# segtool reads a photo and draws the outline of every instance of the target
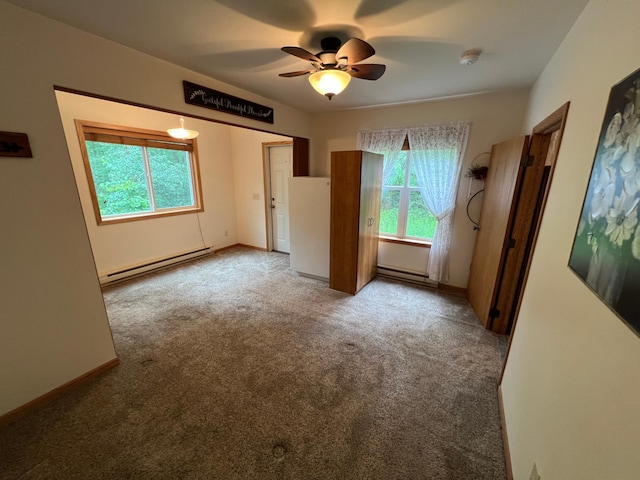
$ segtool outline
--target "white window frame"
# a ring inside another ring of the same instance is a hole
[[[398,214],[398,221],[396,234],[382,233],[379,234],[380,239],[391,241],[403,241],[409,243],[416,243],[430,245],[433,238],[428,238],[408,236],[406,232],[408,221],[408,211],[410,203],[409,199],[412,191],[420,193],[419,187],[413,187],[409,186],[410,177],[411,151],[408,149],[401,151],[400,155],[406,154],[404,186],[382,186],[383,191],[400,191],[400,198]]]

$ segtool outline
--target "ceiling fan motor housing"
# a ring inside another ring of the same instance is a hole
[[[321,59],[322,63],[322,64],[317,67],[322,68],[323,68],[327,66],[333,66],[337,65],[337,61],[335,52],[321,52],[316,55]]]
[[[320,53],[329,52],[337,52],[340,48],[342,44],[341,40],[336,37],[326,37],[321,40],[321,47],[323,51]]]
[[[336,58],[336,54],[340,48],[342,44],[341,40],[336,37],[327,37],[321,40],[321,45],[322,51],[316,55],[322,60],[322,65],[317,66],[317,68],[323,68],[328,67],[337,66],[339,62],[339,58]]]

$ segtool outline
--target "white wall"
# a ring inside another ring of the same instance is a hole
[[[264,196],[265,182],[263,159],[263,150],[262,143],[291,141],[291,137],[285,137],[244,129],[232,129],[231,138],[235,176],[235,196],[237,208],[238,243],[267,249],[267,236],[265,212],[265,200]],[[253,198],[256,193],[258,198]]]
[[[178,117],[172,114],[63,92],[56,92],[71,159],[98,273],[100,275],[206,246],[213,245],[216,249],[237,243],[233,166],[230,130],[235,127],[195,119],[187,118],[187,127],[201,132],[197,139],[204,212],[122,223],[97,225],[75,125],[74,119],[88,120],[127,127],[135,127],[162,131],[177,124]]]
[[[355,150],[357,131],[363,129],[382,129],[386,127],[413,126],[462,120],[471,122],[471,126],[466,153],[461,171],[461,177],[478,154],[490,151],[491,145],[519,135],[529,93],[528,88],[504,92],[484,94],[394,106],[351,110],[320,115],[313,119],[314,133],[312,151],[315,161],[311,166],[311,176],[326,176],[330,174],[330,151]],[[455,211],[449,285],[466,288],[475,238],[473,224],[466,218],[466,208],[469,186],[466,178],[461,178]],[[413,258],[414,271],[426,272],[428,256],[424,250],[413,247],[405,247],[406,251],[400,256],[397,248],[383,246],[380,252],[379,263],[401,269],[407,257]],[[489,156],[483,155],[476,162],[487,164]],[[471,190],[472,194],[481,186],[476,181]],[[479,206],[474,199],[473,208]]]
[[[187,117],[187,127],[197,130],[200,134],[197,138],[204,212],[107,225],[97,225],[78,140],[74,119],[96,121],[109,124],[163,131],[177,124],[177,115],[59,91],[56,94],[89,235],[98,273],[100,275],[211,245],[218,249],[238,243],[266,249],[262,143],[291,140],[287,137]],[[259,194],[259,200],[253,200],[253,193]]]
[[[34,156],[29,159],[1,158],[0,163],[0,249],[1,255],[0,288],[0,366],[0,414],[5,413],[115,358],[115,354],[64,134],[53,87],[57,85],[175,111],[184,112],[294,136],[311,137],[310,117],[291,108],[45,18],[0,0],[0,56],[4,64],[0,78],[0,131],[28,133]],[[188,80],[274,107],[276,124],[269,125],[184,104],[181,81]]]
[[[378,253],[378,265],[381,267],[386,267],[423,276],[426,275],[426,268],[429,256],[429,248],[420,246],[408,246],[390,242],[380,241]]]
[[[588,479],[633,480],[640,476],[640,417],[638,406],[640,395],[640,338],[609,310],[567,267],[570,252],[587,185],[609,93],[613,85],[640,67],[640,3],[636,0],[595,0],[589,4],[537,82],[531,96],[525,127],[526,132],[565,102],[571,101],[568,119],[520,313],[514,334],[502,385],[507,429],[515,480],[528,479],[534,462],[543,480]]]

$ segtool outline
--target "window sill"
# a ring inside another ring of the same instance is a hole
[[[405,245],[420,247],[425,248],[431,248],[431,241],[423,241],[411,239],[402,239],[391,237],[379,236],[379,241],[398,244]]]
[[[113,218],[104,218],[102,217],[96,218],[98,227],[99,226],[144,220],[154,219],[171,216],[203,212],[204,208],[201,206],[195,206],[197,207],[181,208],[158,212],[153,212],[137,214],[133,214],[125,216],[120,216]]]

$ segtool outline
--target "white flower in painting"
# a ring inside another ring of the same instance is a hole
[[[611,242],[616,245],[622,246],[623,242],[631,238],[634,230],[638,223],[637,209],[640,199],[628,196],[623,192],[621,195],[615,198],[613,206],[607,214],[607,226],[605,230],[605,235],[609,236]]]
[[[613,154],[613,161],[615,161],[619,160],[622,156],[626,154],[627,152],[626,146],[620,145],[615,150]]]
[[[636,125],[634,134],[635,134],[636,139],[640,141],[640,120]],[[640,144],[637,145],[640,146]]]
[[[609,168],[602,168],[596,184],[593,191],[593,195],[590,206],[590,220],[593,222],[606,215],[612,205],[615,193],[615,173],[613,169]]]
[[[626,153],[622,158],[620,165],[620,171],[623,176],[635,173],[636,168],[635,167],[636,164],[634,155],[630,153]]]
[[[638,124],[637,122],[637,118],[634,114],[635,110],[633,103],[628,103],[625,107],[622,115],[623,119],[620,131],[621,135],[626,138],[634,131]]]
[[[608,168],[612,166],[614,162],[613,156],[614,152],[613,149],[607,149],[600,155],[599,159],[601,164],[603,168]]]
[[[629,102],[625,106],[623,113],[623,119],[626,124],[632,120],[635,108],[633,103]]]
[[[640,137],[637,132],[637,129],[634,129],[634,130],[629,136],[626,143],[627,143],[627,150],[629,154],[634,158],[636,154],[638,149],[640,138]]]
[[[619,112],[615,114],[610,122],[606,132],[605,138],[603,143],[604,147],[609,147],[613,145],[620,130],[622,122],[622,116]]]
[[[623,185],[623,190],[627,196],[634,197],[640,190],[640,173],[635,168],[632,173],[624,176]]]

